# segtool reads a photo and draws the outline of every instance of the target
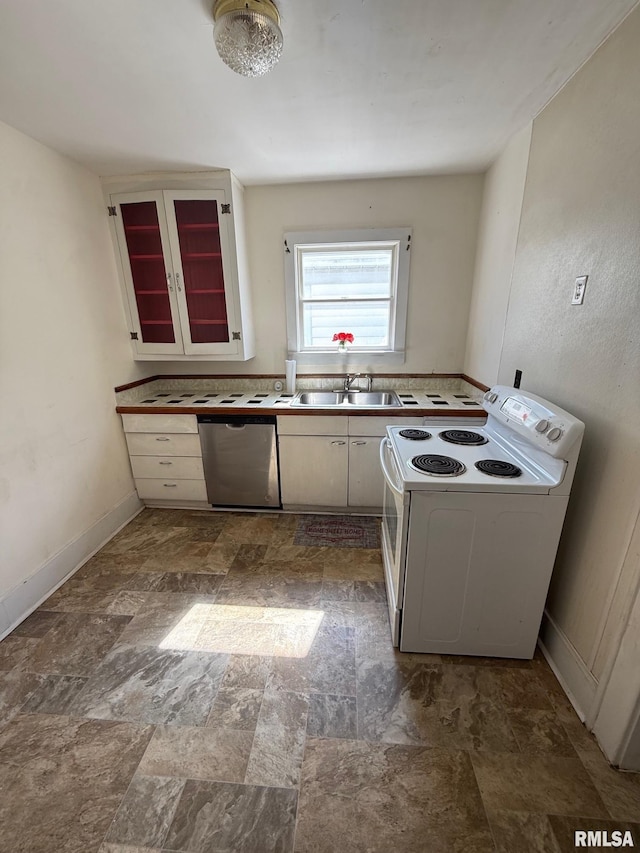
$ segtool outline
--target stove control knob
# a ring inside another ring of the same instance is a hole
[[[553,427],[547,434],[547,438],[551,441],[557,441],[561,437],[563,433],[562,429],[557,427]]]
[[[484,399],[488,402],[492,404],[493,403],[498,399],[498,395],[495,392],[487,391],[484,396]]]
[[[549,421],[545,419],[541,419],[535,424],[535,429],[538,433],[542,433],[546,432],[549,427]]]

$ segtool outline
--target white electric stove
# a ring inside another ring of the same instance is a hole
[[[393,641],[400,651],[524,658],[533,656],[585,425],[564,410],[539,397],[505,386],[496,386],[485,394],[486,424],[466,426],[427,421],[423,428],[388,427],[379,452],[386,483],[382,531],[383,553]]]

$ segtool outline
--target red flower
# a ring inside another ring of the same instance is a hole
[[[333,335],[333,341],[337,341],[353,343],[354,337],[352,333],[344,332],[340,332]]]

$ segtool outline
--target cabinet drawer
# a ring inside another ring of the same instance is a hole
[[[198,428],[196,415],[186,415],[170,414],[166,415],[122,414],[122,420],[125,433],[198,433]]]
[[[169,477],[173,479],[204,480],[203,464],[201,458],[193,456],[189,457],[141,456],[131,456],[131,463],[135,479],[146,478],[156,478],[165,479]]]
[[[277,417],[277,426],[279,435],[300,435],[333,436],[347,435],[348,417],[339,415],[319,416],[307,416],[283,415]]]
[[[166,433],[158,434],[136,433],[127,433],[126,438],[130,456],[146,455],[153,456],[184,456],[201,457],[201,449],[199,434],[174,434]]]
[[[138,494],[141,499],[155,500],[188,501],[207,501],[206,487],[204,480],[183,480],[143,478],[135,481]]]

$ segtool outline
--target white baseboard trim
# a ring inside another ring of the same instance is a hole
[[[44,601],[144,508],[135,490],[108,512],[87,530],[61,550],[30,576],[7,593],[0,601],[0,639],[7,635]]]
[[[539,644],[545,657],[580,718],[584,722],[595,698],[598,682],[566,635],[545,609],[540,635]]]

